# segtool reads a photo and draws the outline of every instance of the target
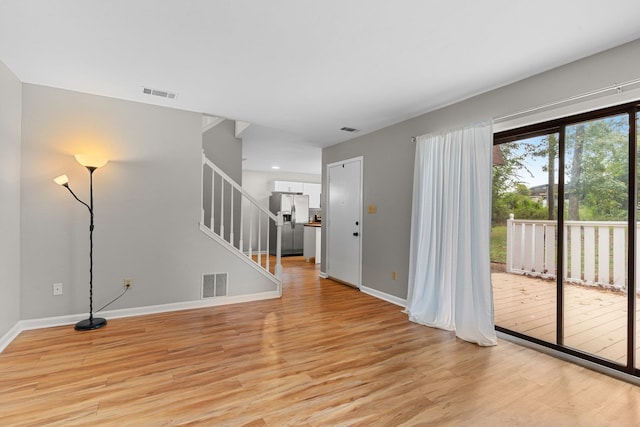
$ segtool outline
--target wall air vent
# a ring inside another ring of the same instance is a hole
[[[351,133],[358,132],[359,130],[354,128],[348,127],[342,127],[340,130],[347,132],[353,132]]]
[[[149,95],[157,96],[170,99],[175,99],[176,97],[176,93],[169,92],[167,91],[149,88],[144,87],[146,88],[143,88],[143,93]]]
[[[227,287],[228,273],[224,272],[225,273],[217,273],[205,274],[203,275],[202,290],[202,299],[214,298],[223,296],[227,296]]]

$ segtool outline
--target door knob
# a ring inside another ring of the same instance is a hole
[[[354,232],[353,235],[354,236],[359,236],[359,233],[358,232]]]

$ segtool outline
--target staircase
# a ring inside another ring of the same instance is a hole
[[[202,209],[200,227],[205,234],[217,241],[224,247],[245,261],[247,265],[259,271],[277,285],[278,291],[281,296],[281,233],[283,221],[281,214],[275,215],[261,205],[238,184],[207,158],[203,151],[202,158]],[[276,239],[276,252],[270,256],[269,251],[271,239]],[[270,234],[271,222],[275,223],[276,236]],[[275,263],[273,266],[273,255],[275,255]]]

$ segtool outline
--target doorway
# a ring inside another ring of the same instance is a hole
[[[361,286],[362,220],[362,173],[363,157],[358,157],[327,165],[328,189],[327,202],[327,263],[326,268],[328,277],[358,288]]]

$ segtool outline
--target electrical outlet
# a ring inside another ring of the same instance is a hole
[[[54,283],[52,286],[53,294],[55,296],[64,294],[63,293],[63,284],[61,283]]]
[[[128,288],[127,289],[132,287],[132,279],[128,278],[124,278],[126,279],[123,279],[123,284],[124,288]]]

